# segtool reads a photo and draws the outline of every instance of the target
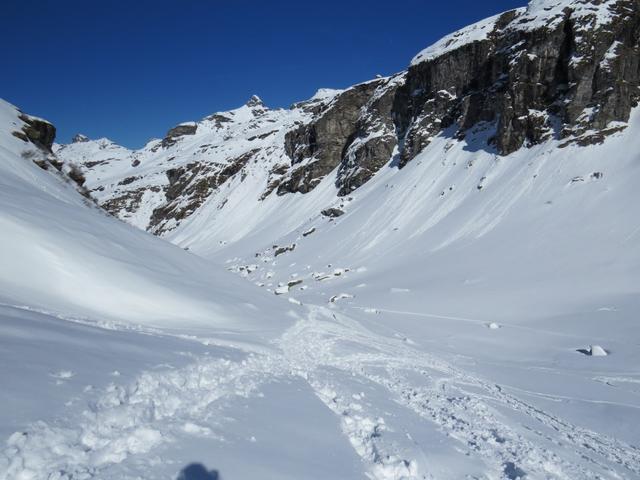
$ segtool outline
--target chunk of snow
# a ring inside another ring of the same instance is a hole
[[[602,347],[598,345],[591,345],[589,351],[591,356],[595,356],[599,357],[608,355],[608,352]]]

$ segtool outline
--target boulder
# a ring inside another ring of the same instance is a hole
[[[52,152],[52,147],[56,134],[56,128],[48,121],[21,113],[18,117],[26,124],[22,127],[22,131],[27,138],[36,146],[50,153]]]
[[[323,210],[321,212],[322,215],[329,218],[336,218],[341,216],[345,214],[345,212],[344,211],[340,209],[335,207],[331,207]]]

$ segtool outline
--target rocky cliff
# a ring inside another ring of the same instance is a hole
[[[208,202],[214,202],[217,209],[224,209],[229,191],[248,181],[251,185],[249,201],[265,201],[273,196],[310,193],[327,177],[333,180],[336,196],[347,196],[367,182],[385,165],[402,168],[439,135],[470,144],[469,149],[482,149],[502,156],[550,140],[561,140],[559,147],[575,144],[584,146],[604,141],[608,135],[624,129],[640,92],[640,3],[636,0],[534,0],[525,8],[506,12],[453,33],[418,54],[403,73],[358,84],[345,90],[321,90],[309,100],[292,105],[290,109],[269,110],[255,95],[240,109],[218,113],[196,122],[183,123],[169,130],[164,139],[153,141],[138,151],[129,151],[107,140],[81,141],[54,149],[61,160],[80,166],[92,196],[109,212],[141,228],[161,235],[173,230]]]
[[[508,12],[454,34],[415,57],[407,73],[407,81],[397,98],[395,108],[398,130],[405,140],[401,166],[420,152],[433,136],[446,129],[461,139],[471,127],[483,123],[495,132],[487,146],[504,155],[554,136],[583,144],[602,141],[604,136],[621,128],[638,100],[640,83],[639,46],[640,25],[639,2],[635,0],[594,1],[532,2],[528,8]]]

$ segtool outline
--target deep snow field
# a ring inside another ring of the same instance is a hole
[[[443,133],[401,171],[393,161],[350,197],[338,199],[331,175],[310,193],[268,197],[261,203],[246,201],[252,181],[230,186],[229,207],[218,211],[215,198],[162,240],[108,216],[82,198],[68,182],[25,159],[25,144],[9,133],[21,125],[14,108],[3,101],[0,105],[0,389],[0,479],[176,479],[256,479],[640,479],[640,219],[635,211],[640,199],[640,111],[635,111],[628,128],[596,146],[559,148],[555,140],[502,158],[483,148],[485,131],[460,143]],[[331,220],[318,213],[331,205],[342,208],[346,214]],[[593,344],[603,347],[608,356],[588,355]],[[294,246],[276,257],[274,246]]]

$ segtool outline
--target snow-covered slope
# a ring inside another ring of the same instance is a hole
[[[46,310],[63,315],[86,317],[102,321],[130,321],[155,326],[170,326],[186,329],[196,327],[227,327],[233,323],[234,328],[270,329],[270,325],[262,325],[249,308],[240,308],[250,294],[245,285],[216,273],[200,259],[176,247],[126,225],[104,214],[80,195],[73,186],[56,172],[38,167],[35,162],[47,154],[33,144],[16,137],[11,132],[19,131],[24,123],[15,107],[3,101],[0,105],[0,169],[0,223],[3,234],[0,240],[0,296],[2,303]]]
[[[637,1],[544,0],[463,29],[424,51],[406,72],[339,90],[325,90],[287,110],[268,110],[257,97],[241,108],[177,126],[139,150],[131,152],[108,141],[79,138],[72,144],[53,147],[64,173],[79,167],[92,198],[114,216],[173,243],[176,247],[99,213],[56,174],[38,169],[23,152],[24,142],[6,132],[21,126],[16,111],[4,103],[5,125],[1,215],[4,230],[0,284],[0,373],[12,386],[0,395],[5,409],[0,432],[9,441],[0,456],[0,478],[126,478],[243,478],[498,479],[640,479],[639,393],[640,227],[634,207],[640,200],[640,111],[637,106],[640,23]]]

